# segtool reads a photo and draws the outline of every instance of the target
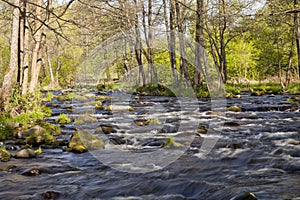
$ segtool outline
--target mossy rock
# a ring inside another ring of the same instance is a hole
[[[17,152],[14,156],[14,157],[19,158],[32,158],[36,157],[36,153],[34,152],[35,151],[29,148],[26,149],[23,149]]]
[[[79,101],[86,101],[88,98],[84,96],[78,95],[76,95],[76,97],[75,95],[73,99]]]
[[[16,166],[14,165],[4,165],[6,166],[1,166],[0,169],[0,171],[10,171],[16,168]]]
[[[71,123],[72,120],[65,114],[60,114],[60,116],[59,117],[55,119],[55,122],[59,124],[67,124]]]
[[[163,147],[182,147],[183,145],[177,142],[174,141],[176,140],[172,137],[171,137],[167,139],[168,140],[163,143]]]
[[[101,139],[94,135],[86,131],[80,130],[72,134],[68,147],[68,149],[65,149],[76,153],[83,153],[88,151],[88,149],[90,150],[94,150],[103,149],[105,145],[103,141]]]
[[[11,157],[11,153],[6,150],[5,148],[1,147],[0,150],[0,160],[1,162],[5,162],[9,161]]]
[[[251,94],[251,96],[262,96],[266,93],[263,91],[252,91]]]
[[[56,126],[44,121],[40,123],[40,126],[51,132],[53,135],[60,135],[61,133],[61,131],[60,126]]]
[[[89,123],[98,122],[98,119],[95,117],[93,117],[89,115],[83,115],[85,116],[80,116],[75,119],[75,124],[77,125],[81,125],[85,123]]]
[[[100,134],[102,133],[106,134],[115,133],[117,132],[116,127],[109,125],[100,125],[101,128],[97,129],[96,128],[96,133]]]
[[[37,125],[36,125],[29,130],[27,134],[29,133],[25,140],[27,144],[34,146],[38,146],[42,144],[51,145],[57,146],[56,145],[56,139],[51,132]]]
[[[102,102],[98,101],[97,101],[95,105],[95,109],[102,109],[103,107]]]
[[[242,108],[238,106],[234,105],[235,106],[231,106],[227,108],[227,111],[236,112],[242,112]]]
[[[203,134],[207,133],[208,129],[208,127],[203,125],[199,125],[197,129],[197,132]]]

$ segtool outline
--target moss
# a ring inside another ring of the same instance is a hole
[[[207,133],[208,129],[208,127],[204,125],[199,125],[197,131],[199,133],[203,134]]]
[[[33,152],[37,155],[43,154],[42,153],[42,148],[40,146],[38,149]]]
[[[170,146],[173,147],[182,147],[183,145],[177,142],[174,141],[176,140],[172,137],[171,137],[167,139],[168,140],[163,143],[163,147],[169,146],[170,148]]]
[[[76,95],[76,97],[75,95],[73,99],[79,101],[86,101],[88,98],[84,96],[78,95]]]
[[[300,92],[300,83],[293,83],[289,85],[287,89],[287,93],[288,92],[292,94],[299,94]]]
[[[64,150],[67,150],[72,151],[76,153],[83,153],[87,151],[89,150],[87,149],[95,149],[104,148],[104,143],[101,139],[94,135],[86,131],[78,130],[80,131],[74,132],[72,136],[67,149]]]
[[[148,85],[140,87],[136,89],[136,93],[145,95],[156,96],[165,96],[174,97],[175,95],[170,89],[160,84],[148,84]]]
[[[80,116],[75,119],[75,124],[77,125],[81,125],[85,123],[89,123],[98,122],[98,119],[95,117],[94,117],[87,115],[83,115],[85,116]]]
[[[122,87],[121,85],[117,84],[99,84],[96,86],[98,91],[100,92],[110,90],[116,89]]]
[[[2,162],[6,162],[10,160],[11,156],[10,152],[8,152],[5,148],[1,147],[0,148],[0,161]]]
[[[102,109],[103,107],[102,102],[98,101],[97,101],[95,105],[95,109]]]
[[[71,123],[71,119],[65,114],[60,114],[60,116],[54,120],[56,121],[54,122],[61,124],[67,124]]]
[[[231,106],[227,108],[227,111],[236,112],[242,112],[242,108],[238,106],[234,105],[235,106]]]
[[[37,146],[43,144],[50,145],[54,145],[55,147],[56,142],[56,138],[48,131],[45,129],[38,133],[32,133],[28,136],[27,136],[25,140],[27,144],[34,146]]]
[[[161,122],[160,121],[158,118],[153,118],[155,119],[150,119],[148,120],[150,124],[154,124],[159,125],[163,123]]]
[[[47,92],[45,96],[42,100],[46,102],[50,102],[54,97],[54,94],[50,92],[48,92],[48,94]]]

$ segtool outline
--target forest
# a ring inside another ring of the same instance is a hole
[[[201,54],[205,54],[213,62],[212,66],[219,72],[219,79],[224,83],[252,83],[271,82],[280,84],[283,89],[299,80],[300,66],[300,43],[299,6],[297,0],[289,1],[272,0],[268,1],[250,0],[237,1],[233,0],[228,1],[224,0],[207,1],[203,0],[191,1],[186,0],[182,1],[88,1],[35,1],[21,0],[15,1],[1,0],[0,12],[1,33],[0,82],[2,87],[1,102],[9,102],[12,95],[12,89],[22,95],[27,95],[43,88],[65,88],[74,86],[77,70],[87,56],[102,42],[117,34],[132,31],[133,36],[125,42],[125,48],[119,57],[107,67],[105,81],[118,80],[131,69],[139,68],[139,81],[141,85],[154,82],[158,74],[163,74],[165,70],[172,70],[174,84],[180,79],[188,80],[194,87],[201,87],[205,82],[205,72]],[[167,38],[167,51],[155,49],[156,33],[156,28],[163,29]],[[197,43],[196,47],[187,48],[183,38],[187,36]],[[194,63],[187,62],[184,55],[191,52],[195,55]],[[155,66],[154,63],[163,63],[164,67]]]
[[[300,0],[109,0],[0,0],[0,199],[206,199],[254,200],[259,199],[299,199],[300,139]]]

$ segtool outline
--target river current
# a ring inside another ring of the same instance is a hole
[[[126,95],[120,92],[116,93],[99,94],[91,90],[85,100],[77,100],[61,101],[54,99],[46,104],[53,110],[53,116],[45,119],[49,122],[55,124],[55,120],[60,113],[66,113],[75,121],[77,117],[86,115],[97,118],[98,122],[78,124],[61,125],[62,134],[57,138],[63,140],[69,140],[73,132],[79,129],[83,129],[96,134],[99,127],[109,127],[114,129],[101,138],[106,142],[105,150],[93,151],[80,154],[64,151],[60,148],[44,149],[42,154],[32,159],[13,159],[8,163],[17,167],[7,173],[0,170],[0,199],[182,199],[230,199],[249,191],[259,199],[300,199],[300,117],[299,106],[288,101],[293,95],[266,95],[258,97],[245,93],[239,98],[226,99],[226,107],[236,105],[242,107],[242,112],[223,112],[213,109],[210,99],[185,100],[180,103],[180,99],[172,97],[156,97],[132,95],[129,102],[122,101]],[[93,105],[87,103],[99,98],[103,95],[103,108],[114,103],[120,109],[95,109]],[[174,138],[176,142],[183,144],[183,147],[163,147],[167,138]],[[25,176],[23,172],[37,167],[42,173],[35,176]],[[133,107],[132,111],[125,110],[127,105]],[[208,150],[204,148],[204,143],[209,144]],[[150,118],[152,123],[146,124]],[[168,150],[159,152],[162,148]]]

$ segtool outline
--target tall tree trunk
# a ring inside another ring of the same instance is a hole
[[[220,22],[219,26],[220,38],[220,52],[219,57],[220,71],[222,75],[223,82],[226,83],[227,81],[227,65],[226,50],[225,37],[225,33],[227,26],[227,22],[225,10],[226,5],[224,0],[219,0],[219,17]]]
[[[19,33],[20,13],[19,6],[20,8],[20,0],[14,0],[14,5],[16,6],[13,11],[13,15],[12,28],[11,37],[10,54],[9,71],[4,77],[4,78],[1,91],[1,99],[0,99],[2,104],[5,104],[5,110],[9,109],[8,105],[10,98],[12,94],[12,87],[16,80],[16,73],[18,68],[19,60],[18,62],[19,54],[19,39],[18,41]]]
[[[295,31],[296,33],[295,32],[296,40],[297,56],[298,73],[298,77],[300,80],[300,24],[299,17],[300,19],[299,15],[300,15],[298,12],[294,14]],[[299,4],[299,0],[294,0],[294,3],[295,7]]]
[[[188,85],[190,82],[190,78],[188,73],[186,55],[186,44],[184,38],[185,28],[186,18],[185,20],[183,9],[180,8],[180,5],[178,0],[175,0],[176,15],[178,32],[179,32],[179,36],[180,52],[180,72],[181,70],[180,77],[182,82],[182,76],[184,76],[184,82]]]
[[[291,70],[293,62],[294,48],[295,39],[294,37],[295,33],[295,29],[293,27],[293,33],[292,31],[293,36],[291,40],[292,40],[291,45],[290,53],[289,55],[289,59],[288,68],[286,72],[286,78],[285,87],[288,87],[290,83],[290,80]]]
[[[143,65],[142,54],[142,44],[140,31],[139,27],[138,10],[137,0],[134,0],[135,12],[135,56],[138,64],[139,70],[139,78],[140,84],[141,82],[143,86],[146,85],[146,78]]]
[[[175,86],[178,86],[178,76],[176,66],[176,61],[175,42],[176,38],[175,31],[175,9],[174,0],[169,0],[170,14],[169,13],[170,19],[170,32],[169,49],[170,59],[171,67],[173,75],[174,82]]]
[[[29,66],[29,28],[26,11],[27,7],[26,9],[27,5],[26,4],[27,0],[23,0],[24,5],[23,16],[25,20],[24,21],[24,49],[22,65],[23,76],[22,81],[22,95],[26,95],[27,94],[28,86],[28,82],[29,76],[28,78],[29,68],[28,70]]]
[[[203,68],[202,57],[205,56],[201,54],[205,53],[201,51],[202,47],[203,49],[205,48],[204,29],[204,22],[203,24],[204,16],[204,1],[202,0],[197,0],[197,4],[196,17],[197,15],[196,24],[196,32],[195,39],[196,43],[195,52],[194,74],[194,86],[201,86],[203,81],[202,79],[203,73]]]
[[[41,5],[42,7],[43,2],[42,0],[38,0],[37,3],[36,9],[36,13],[35,28],[34,42],[35,42],[34,48],[32,54],[31,74],[31,78],[29,88],[29,92],[32,93],[34,92],[38,84],[39,70],[40,72],[39,66],[40,68],[39,61],[39,52],[41,47],[43,30],[43,24],[38,20],[43,20],[41,19],[42,15],[42,10]]]
[[[123,63],[123,67],[125,71],[126,76],[129,70],[128,67],[127,52],[127,44],[126,37],[124,36],[122,45],[122,49]]]

